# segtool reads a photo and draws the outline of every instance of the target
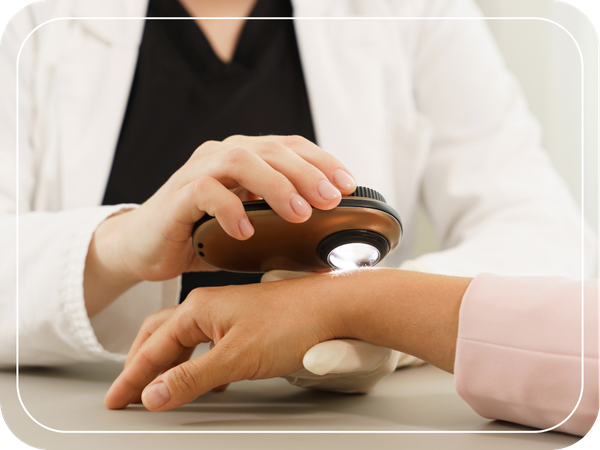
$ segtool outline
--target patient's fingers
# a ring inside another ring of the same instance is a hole
[[[175,313],[177,306],[173,306],[159,311],[147,317],[144,321],[129,351],[124,367],[126,368],[137,353],[139,349],[146,340],[167,320]]]
[[[202,342],[207,342],[211,341],[196,324],[194,320],[189,314],[175,314],[144,342],[131,361],[115,381],[106,395],[104,402],[109,409],[118,409],[123,408],[137,399],[146,386],[165,370],[180,358],[185,356],[185,352]]]
[[[171,364],[164,369],[161,374],[166,372],[176,366],[185,362],[189,360],[196,348],[194,347],[184,349],[180,356]],[[134,401],[129,402],[132,403],[142,403],[141,396],[141,392]],[[215,391],[220,390],[222,391],[226,389],[228,385],[224,385],[214,389]]]
[[[240,364],[238,360],[240,353],[231,350],[232,346],[228,345],[228,335],[226,335],[212,350],[194,359],[179,365],[160,376],[144,389],[142,400],[145,406],[152,411],[165,411],[186,404],[212,389],[218,388],[231,382],[244,378],[237,375],[235,369],[239,369]]]

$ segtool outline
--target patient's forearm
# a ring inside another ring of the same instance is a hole
[[[453,372],[457,338],[459,312],[462,298],[471,280],[467,278],[452,277],[391,269],[376,269],[356,272],[348,275],[348,293],[339,309],[344,329],[343,333],[349,336],[401,351],[418,357],[448,372]]]
[[[123,407],[142,396],[145,406],[156,411],[163,411],[185,404],[214,387],[240,380],[269,378],[288,374],[301,369],[303,355],[318,343],[338,338],[356,338],[413,354],[449,372],[453,371],[461,299],[469,283],[469,279],[439,276],[391,269],[366,269],[349,272],[332,273],[263,284],[196,289],[160,324],[140,330],[136,347],[126,368],[112,386],[104,402],[111,409]],[[193,360],[181,362],[177,360],[185,350],[212,340],[216,345],[211,351]]]

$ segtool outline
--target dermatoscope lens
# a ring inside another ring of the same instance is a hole
[[[334,268],[344,270],[365,267],[372,267],[379,261],[381,256],[379,250],[370,244],[360,243],[349,243],[338,246],[330,252],[327,259],[330,266]]]
[[[387,240],[381,234],[368,230],[346,230],[338,232],[328,236],[320,243],[317,251],[321,260],[334,269],[344,270],[345,269],[354,269],[364,267],[371,267],[377,264],[386,256],[390,248]]]

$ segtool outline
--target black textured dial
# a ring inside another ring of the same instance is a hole
[[[375,200],[380,201],[384,203],[387,203],[384,197],[378,192],[368,187],[358,186],[355,191],[351,194],[349,196],[366,198]]]

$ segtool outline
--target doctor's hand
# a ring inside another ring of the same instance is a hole
[[[352,194],[357,183],[341,162],[306,139],[296,136],[265,136],[259,137],[233,136],[221,142],[209,141],[201,145],[184,165],[148,200],[138,208],[109,217],[97,228],[89,248],[84,277],[84,295],[89,316],[93,315],[138,281],[160,281],[174,278],[185,272],[212,269],[195,256],[191,243],[192,226],[206,214],[216,217],[226,233],[237,239],[246,240],[255,232],[243,208],[242,200],[264,198],[281,217],[290,222],[300,223],[309,219],[313,207],[325,210],[337,207],[342,195]]]

